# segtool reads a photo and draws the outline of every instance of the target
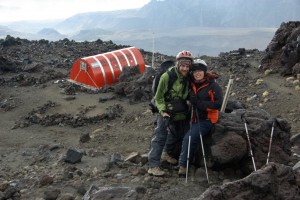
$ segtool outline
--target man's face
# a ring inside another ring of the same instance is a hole
[[[192,63],[191,60],[185,59],[181,59],[183,60],[179,60],[178,63],[178,70],[181,75],[185,77],[188,75],[190,67]]]

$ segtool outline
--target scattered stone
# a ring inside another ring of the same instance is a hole
[[[3,192],[3,195],[4,199],[14,199],[14,197],[18,197],[20,196],[19,191],[16,187],[10,186]]]
[[[246,101],[249,102],[257,98],[257,94],[256,94],[252,96],[247,98]]]
[[[60,194],[61,192],[61,190],[57,189],[48,189],[50,190],[46,190],[44,193],[44,199],[47,200],[56,200]]]
[[[120,165],[118,164],[124,162],[124,161],[121,156],[120,154],[116,153],[114,153],[111,157],[110,161],[109,162],[109,167],[112,167],[114,165]]]
[[[256,81],[256,85],[258,85],[262,83],[263,81],[263,79],[259,79]]]
[[[77,99],[76,98],[76,96],[66,96],[68,97],[64,97],[64,100],[69,101]]]
[[[67,153],[66,154],[65,162],[69,163],[74,164],[78,162],[81,162],[81,159],[83,156],[82,152],[79,151],[75,149],[68,149]]]
[[[68,193],[67,193],[60,195],[60,197],[56,200],[74,200],[75,198],[72,194]]]
[[[65,147],[61,144],[54,144],[50,146],[49,149],[51,151],[61,148],[63,148]]]
[[[271,69],[267,69],[266,71],[265,69],[264,75],[267,76],[271,74],[272,72],[272,70]]]
[[[141,155],[141,160],[140,161],[142,165],[145,165],[148,161],[148,154],[146,153]]]
[[[296,79],[293,77],[289,77],[285,79],[287,80],[285,81],[290,82],[292,82]]]
[[[39,181],[41,186],[50,185],[54,182],[54,178],[53,177],[48,175],[45,175],[41,177]]]
[[[265,97],[266,97],[270,94],[268,93],[270,92],[267,91],[263,92],[262,96]]]
[[[7,181],[0,181],[0,191],[3,192],[9,187],[9,182]]]
[[[80,142],[85,143],[91,140],[91,138],[89,134],[90,133],[87,133],[80,136]]]
[[[140,163],[141,157],[139,153],[140,152],[133,152],[125,158],[124,161],[127,161],[132,162],[137,164]]]
[[[90,200],[105,199],[124,200],[122,199],[132,200],[136,200],[137,198],[137,192],[134,190],[128,187],[99,187],[99,188],[93,185],[90,188],[83,197],[83,200]]]

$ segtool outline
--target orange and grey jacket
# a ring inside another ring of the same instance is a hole
[[[217,123],[219,116],[219,109],[221,108],[223,100],[222,90],[220,86],[218,84],[215,79],[218,78],[218,75],[209,73],[207,73],[205,78],[207,79],[203,82],[199,83],[192,82],[191,87],[192,91],[197,95],[197,108],[199,119],[209,120],[213,123]]]

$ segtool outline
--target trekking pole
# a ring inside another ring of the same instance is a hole
[[[186,176],[186,182],[187,184],[188,174],[189,164],[190,150],[191,136],[192,126],[192,122],[194,110],[193,105],[191,111],[190,126],[189,135],[188,148],[187,157],[187,161]]]
[[[269,160],[269,159],[271,148],[273,135],[275,123],[275,119],[274,117],[272,124],[271,134],[269,144],[269,150],[268,151],[266,164],[268,164]]]
[[[230,77],[227,87],[226,92],[227,93],[225,93],[221,109],[221,110],[219,111],[224,112],[228,101],[229,95],[230,92],[233,84],[233,79],[231,74]]]
[[[247,137],[248,141],[249,148],[250,150],[250,154],[251,156],[254,169],[256,172],[256,168],[254,158],[252,151],[251,143],[250,140],[248,131],[247,126],[246,120],[245,119],[243,115],[245,114],[241,115],[241,118],[244,123]]]
[[[196,110],[196,116],[198,121],[198,125],[200,137],[200,139],[202,150],[203,158],[205,167],[206,175],[208,183],[209,185],[209,180],[207,168],[205,154],[202,135],[199,119],[197,109]]]

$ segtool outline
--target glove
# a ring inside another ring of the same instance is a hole
[[[170,123],[170,117],[163,117],[163,121],[164,125],[166,128],[169,127]]]
[[[197,106],[197,95],[192,91],[190,91],[189,94],[189,100],[193,106]]]
[[[208,107],[208,105],[209,107],[208,102],[204,101],[198,101],[197,103],[197,107],[200,111],[201,110],[205,111]]]

